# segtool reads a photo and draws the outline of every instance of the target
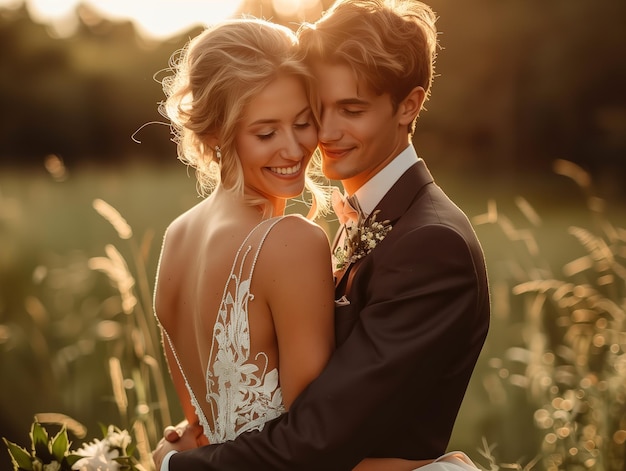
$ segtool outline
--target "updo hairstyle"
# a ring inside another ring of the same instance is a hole
[[[245,198],[243,172],[235,146],[235,134],[247,104],[277,77],[287,75],[300,79],[304,86],[309,100],[313,100],[310,73],[300,58],[295,34],[288,28],[262,20],[249,18],[229,20],[209,28],[190,41],[183,50],[173,55],[170,61],[170,69],[174,74],[164,79],[162,85],[167,99],[161,106],[161,113],[170,120],[179,159],[196,170],[199,191],[203,196],[209,193],[219,184]],[[325,193],[316,182],[320,174],[320,155],[316,150],[307,170],[306,187],[313,195],[313,206],[319,210],[325,210],[328,205]],[[218,142],[221,156],[218,161],[215,149],[210,146],[211,139]],[[249,200],[250,204],[259,204],[265,201]]]

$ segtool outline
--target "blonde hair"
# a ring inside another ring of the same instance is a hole
[[[358,79],[364,79],[376,94],[389,93],[395,110],[401,101],[417,86],[421,86],[429,97],[433,77],[437,46],[436,16],[430,7],[420,1],[396,0],[338,0],[319,21],[313,24],[304,23],[297,34],[306,61],[320,60],[324,62],[348,64]]]
[[[167,100],[161,105],[161,113],[170,121],[178,151],[178,158],[184,163],[195,168],[199,191],[202,195],[208,194],[219,184],[247,199],[250,204],[266,204],[265,199],[249,199],[244,193],[244,181],[242,168],[235,146],[235,133],[246,105],[279,75],[293,76],[301,80],[307,92],[309,99],[313,100],[310,72],[300,58],[295,34],[288,28],[262,20],[247,18],[226,21],[206,30],[190,41],[182,51],[173,55],[170,61],[170,69],[175,74],[165,78],[162,83]],[[323,213],[328,208],[328,199],[316,181],[321,174],[320,156],[316,151],[307,170],[306,187],[312,194],[314,207]],[[218,161],[215,149],[208,144],[212,140],[219,142],[221,156]]]

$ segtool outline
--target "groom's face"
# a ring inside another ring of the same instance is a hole
[[[351,68],[343,64],[317,62],[313,67],[319,86],[320,110],[321,120],[319,132],[319,144],[323,157],[323,170],[328,179],[341,180],[348,193],[352,194],[402,151],[408,144],[406,126],[399,123],[398,114],[394,111],[389,93],[378,95],[362,80],[357,80]]]

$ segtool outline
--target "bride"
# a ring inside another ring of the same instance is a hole
[[[333,348],[333,278],[328,238],[319,226],[298,215],[283,216],[287,199],[301,195],[306,184],[316,200],[314,207],[324,210],[328,200],[307,174],[318,165],[311,162],[317,143],[316,119],[310,105],[309,71],[297,60],[294,35],[289,29],[259,20],[230,20],[196,37],[173,64],[176,74],[163,82],[167,98],[163,110],[172,123],[180,159],[195,168],[202,193],[211,195],[172,222],[166,231],[158,271],[155,295],[155,311],[162,330],[164,349],[173,381],[188,423],[199,423],[205,432],[198,444],[229,441],[245,431],[262,429],[264,423],[284,412],[306,385],[322,371]]]

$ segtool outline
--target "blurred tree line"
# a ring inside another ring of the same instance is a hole
[[[433,94],[421,119],[415,141],[419,152],[436,165],[496,176],[542,172],[554,158],[567,158],[587,168],[597,181],[623,195],[622,185],[626,172],[626,2],[619,0],[482,0],[452,2],[433,0],[428,2],[438,14],[441,45]],[[131,22],[115,23],[99,17],[84,4],[77,8],[80,25],[75,34],[66,38],[51,37],[48,26],[32,23],[25,8],[0,10],[0,166],[40,165],[47,154],[58,154],[70,168],[81,163],[118,164],[137,159],[159,162],[175,161],[175,151],[167,126],[149,125],[138,132],[139,145],[130,136],[149,121],[163,121],[156,109],[163,95],[154,75],[167,67],[169,56],[200,30],[159,42],[149,42],[138,36]],[[295,28],[301,18],[279,17],[269,0],[243,2],[242,12],[268,18]],[[333,2],[325,0],[319,8],[326,8]]]

